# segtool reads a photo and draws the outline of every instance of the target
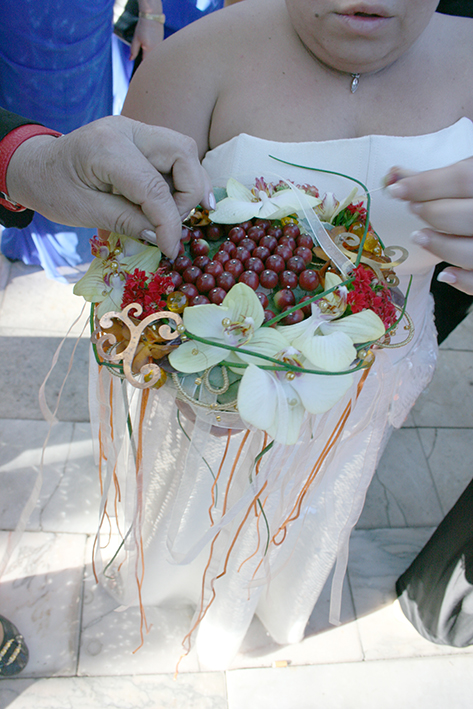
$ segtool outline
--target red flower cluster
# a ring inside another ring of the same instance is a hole
[[[141,320],[152,314],[166,309],[166,303],[161,297],[168,294],[174,290],[174,285],[172,279],[168,276],[163,275],[165,269],[160,267],[154,275],[147,277],[146,272],[137,269],[131,274],[127,275],[121,306],[123,308],[132,303],[138,303],[142,306],[143,311],[139,318]]]
[[[358,215],[359,219],[364,222],[366,221],[367,211],[363,204],[362,200],[356,204],[352,203],[346,207],[346,210],[353,215]]]
[[[390,327],[397,319],[397,312],[392,302],[389,288],[379,283],[374,273],[370,270],[360,265],[354,271],[355,279],[348,287],[348,291],[347,302],[353,314],[368,309],[373,310],[382,320],[386,328]]]

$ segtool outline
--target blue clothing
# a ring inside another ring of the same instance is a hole
[[[0,106],[61,132],[67,133],[93,120],[112,113],[112,60],[111,51],[113,0],[95,0],[91,3],[74,0],[0,0],[1,13],[0,34]],[[91,260],[89,241],[95,230],[66,227],[54,223],[37,214],[26,229],[5,229],[1,238],[1,249],[6,257],[42,266],[50,277],[65,280],[57,269],[62,266],[76,266],[82,262]]]
[[[224,4],[224,0],[162,0],[163,12],[166,18],[165,31],[165,37],[170,35],[191,23],[212,12],[222,8]]]

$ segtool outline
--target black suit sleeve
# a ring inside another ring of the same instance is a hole
[[[32,210],[28,210],[21,212],[13,212],[0,205],[0,223],[6,227],[11,227],[24,228],[30,223],[34,214]],[[11,131],[20,126],[28,124],[36,124],[38,123],[10,112],[0,107],[0,141]]]

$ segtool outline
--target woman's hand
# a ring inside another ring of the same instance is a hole
[[[411,238],[416,243],[452,265],[439,274],[438,280],[445,282],[468,294],[473,295],[473,157],[446,167],[416,174],[399,168],[393,168],[387,176],[387,189],[393,197],[409,201],[411,210],[433,228],[426,228],[414,233]]]
[[[8,193],[11,199],[42,214],[52,220],[66,225],[101,228],[156,243],[169,258],[177,257],[181,233],[181,222],[198,203],[208,208],[214,208],[215,202],[209,177],[200,164],[194,140],[169,129],[147,125],[119,115],[100,119],[59,138],[43,135],[32,137],[21,144],[13,154],[6,175]]]
[[[149,52],[163,40],[164,36],[164,24],[154,19],[139,17],[133,36],[132,43],[130,49],[130,60],[135,60],[141,48],[143,55],[143,60]],[[157,16],[163,13],[162,0],[139,0],[139,12]]]

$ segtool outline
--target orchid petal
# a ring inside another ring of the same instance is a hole
[[[229,308],[222,305],[220,306],[213,304],[204,304],[188,307],[184,310],[183,317],[183,323],[186,329],[190,332],[205,338],[223,340],[223,327],[222,320],[229,317]]]
[[[74,285],[73,292],[75,295],[82,296],[87,302],[99,302],[103,300],[106,287],[104,283],[104,259],[96,258],[91,263],[87,271],[81,279]]]
[[[121,259],[120,260],[120,267],[128,273],[133,273],[137,269],[142,270],[149,274],[154,274],[158,269],[161,258],[161,252],[159,248],[155,246],[149,246],[141,245],[140,242],[136,242],[141,246],[144,246],[138,251]]]
[[[271,427],[277,415],[277,404],[276,381],[273,376],[264,370],[262,370],[252,364],[247,367],[239,385],[238,396],[238,411],[243,420],[262,430],[266,430]]]
[[[228,352],[227,350],[195,341],[188,341],[183,343],[169,354],[169,361],[174,368],[179,371],[185,373],[189,373],[200,372],[214,366],[223,360],[226,356]]]
[[[355,186],[347,197],[341,202],[337,206],[331,216],[331,221],[350,204],[352,203],[356,196],[359,188]]]
[[[237,200],[228,197],[218,202],[216,210],[209,212],[210,219],[215,223],[226,224],[237,224],[251,219],[259,214],[260,206],[260,202],[253,202]]]
[[[226,187],[227,195],[229,198],[241,201],[248,201],[246,202],[254,201],[254,196],[250,189],[232,177],[228,179]]]
[[[252,288],[242,282],[234,285],[225,297],[221,305],[217,308],[223,307],[228,308],[228,317],[233,321],[240,321],[246,318],[253,318],[255,329],[260,327],[264,320],[264,310],[258,298]]]
[[[317,336],[305,339],[302,345],[301,350],[313,366],[324,370],[336,372],[346,370],[356,358],[357,354],[356,350],[349,336],[342,332],[335,332],[326,336]]]
[[[380,317],[371,310],[366,310],[335,320],[321,324],[320,329],[325,336],[333,332],[343,332],[356,344],[375,341],[385,334],[385,327]]]
[[[353,383],[353,374],[336,376],[308,375],[296,376],[291,385],[300,398],[303,405],[308,412],[315,414],[323,413],[331,409],[344,395]]]
[[[276,441],[285,445],[295,445],[299,439],[300,430],[305,413],[305,410],[294,390],[291,391],[291,404],[285,407],[285,414],[282,418],[279,416],[275,419],[272,425],[265,430]]]
[[[301,351],[301,344],[305,338],[310,338],[313,336],[323,320],[324,320],[323,316],[318,309],[314,309],[310,317],[300,322],[293,325],[277,327],[277,331],[284,336],[287,341]]]
[[[260,328],[255,334],[249,343],[244,346],[247,350],[268,356],[273,357],[279,352],[287,348],[289,344],[282,335],[272,328]],[[237,352],[238,357],[245,362],[251,363],[255,365],[270,364],[270,363],[259,357]]]

